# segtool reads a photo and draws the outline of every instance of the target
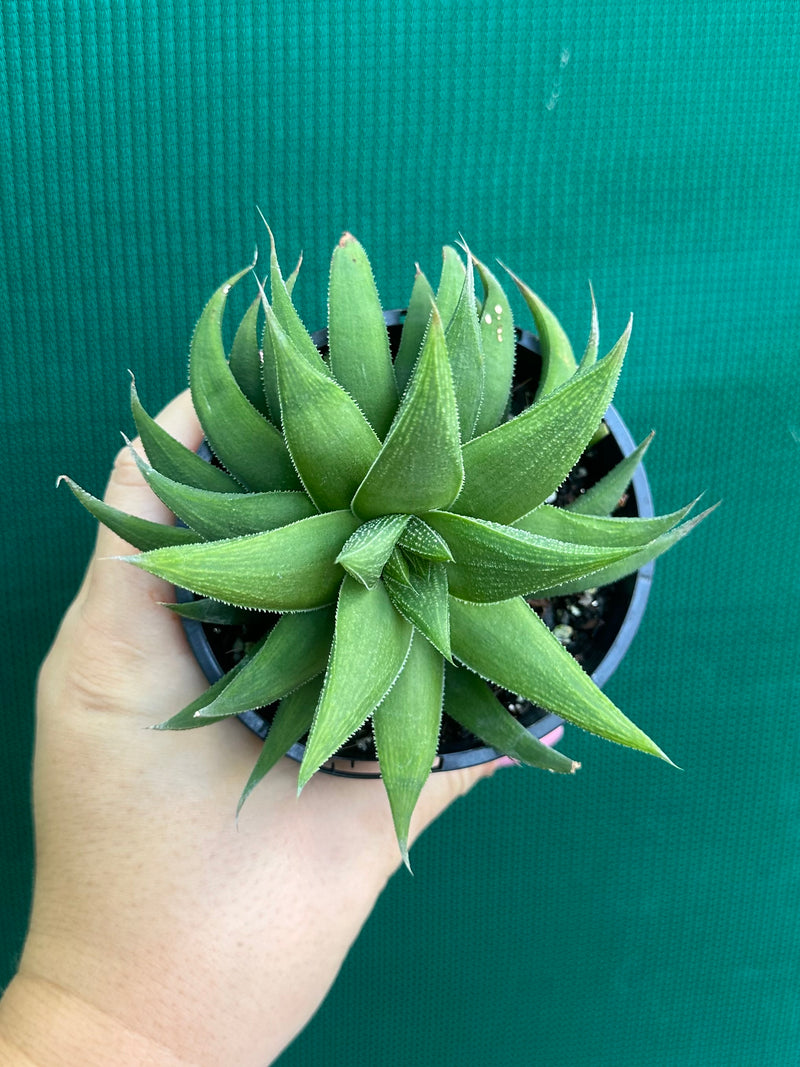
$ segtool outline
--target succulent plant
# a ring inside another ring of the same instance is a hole
[[[332,254],[326,355],[316,346],[292,303],[296,271],[284,280],[270,232],[270,299],[260,284],[226,357],[221,326],[227,295],[253,267],[235,274],[210,298],[193,333],[189,364],[192,401],[216,462],[208,463],[171,438],[145,411],[132,388],[132,413],[148,459],[137,458],[143,478],[181,522],[164,526],[118,512],[66,479],[88,511],[138,549],[127,561],[197,595],[197,600],[171,609],[207,621],[234,620],[241,609],[275,613],[273,625],[216,684],[158,728],[186,730],[280,701],[242,800],[296,741],[307,735],[299,788],[369,721],[401,851],[406,862],[410,815],[434,763],[443,712],[483,742],[525,764],[569,774],[578,764],[532,737],[497,697],[498,686],[604,738],[665,758],[660,749],[603,694],[532,610],[528,600],[604,585],[634,571],[679,541],[703,516],[685,521],[691,506],[654,518],[611,517],[647,442],[567,509],[547,503],[602,427],[628,344],[630,325],[606,356],[599,360],[595,300],[589,342],[579,364],[556,317],[520,279],[508,272],[530,308],[541,343],[543,369],[535,399],[520,414],[509,415],[516,337],[509,301],[495,275],[464,246],[465,260],[447,247],[437,293],[418,267],[398,348],[393,355],[367,254],[354,237],[345,233]]]

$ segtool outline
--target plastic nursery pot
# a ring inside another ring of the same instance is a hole
[[[631,576],[597,590],[546,600],[531,599],[531,604],[598,685],[603,686],[621,662],[638,629],[645,610],[655,565],[652,561]],[[182,618],[188,641],[210,684],[214,682],[235,665],[249,643],[259,639],[279,618],[267,612],[250,612],[246,623],[234,626],[213,625]],[[603,418],[609,433],[585,452],[558,493],[556,504],[566,504],[571,497],[590,487],[635,448],[634,440],[613,405]],[[443,771],[487,762],[501,755],[444,716],[435,771]],[[517,413],[532,401],[541,371],[538,339],[533,333],[517,330],[516,362],[511,402],[512,413]],[[374,770],[377,754],[367,725],[321,770],[346,777],[380,777]],[[496,694],[532,734],[542,739],[564,722],[560,717],[500,689]],[[650,489],[642,464],[636,468],[631,486],[614,514],[649,518],[655,515]],[[239,714],[239,719],[262,739],[266,737],[277,704]],[[384,312],[393,352],[397,349],[405,311]],[[323,354],[327,351],[327,330],[318,331],[312,337]],[[304,745],[299,741],[286,754],[299,762],[303,759]],[[193,594],[177,588],[176,597],[181,603],[193,599]],[[201,446],[201,454],[211,460],[207,446]]]

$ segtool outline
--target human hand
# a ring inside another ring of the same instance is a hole
[[[5,1040],[23,1064],[127,1064],[262,1065],[273,1060],[311,1017],[328,990],[350,946],[400,859],[382,782],[316,775],[297,798],[297,764],[283,759],[252,794],[235,822],[237,799],[259,752],[260,741],[234,720],[176,734],[150,730],[202,692],[207,683],[187,647],[180,620],[158,604],[173,597],[169,585],[113,558],[130,549],[102,526],[85,578],[40,672],[34,785],[38,865],[31,928],[17,975],[0,1006],[0,1051]],[[456,798],[497,768],[496,763],[430,776],[414,813],[412,840]],[[105,500],[124,511],[167,522],[170,514],[147,488],[126,449],[117,458]],[[186,445],[195,449],[203,436],[185,393],[159,416],[161,424]]]

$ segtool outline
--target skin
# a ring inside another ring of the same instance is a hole
[[[177,618],[158,605],[173,596],[169,585],[113,558],[131,549],[102,527],[80,591],[65,616],[39,676],[34,777],[37,871],[29,934],[17,973],[0,1004],[0,1060],[11,1067],[188,1065],[258,1067],[273,1061],[308,1021],[328,991],[351,945],[400,860],[382,783],[316,776],[296,798],[297,763],[284,759],[249,797],[237,824],[234,815],[240,792],[257,756],[261,742],[233,720],[178,734],[146,729],[169,716],[207,688]],[[421,795],[411,831],[414,838],[452,802],[504,762],[432,776]],[[115,462],[105,499],[116,507],[158,521],[170,521],[170,514],[146,487],[126,449]],[[182,393],[158,418],[172,435],[194,449],[202,437],[187,395]]]

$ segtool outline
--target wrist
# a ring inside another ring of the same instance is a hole
[[[14,978],[0,1001],[0,1061],[10,1067],[89,1067],[106,1067],[113,1057],[114,1067],[190,1067],[190,1063],[144,1035],[132,1030],[119,1020],[45,979],[21,973]]]

